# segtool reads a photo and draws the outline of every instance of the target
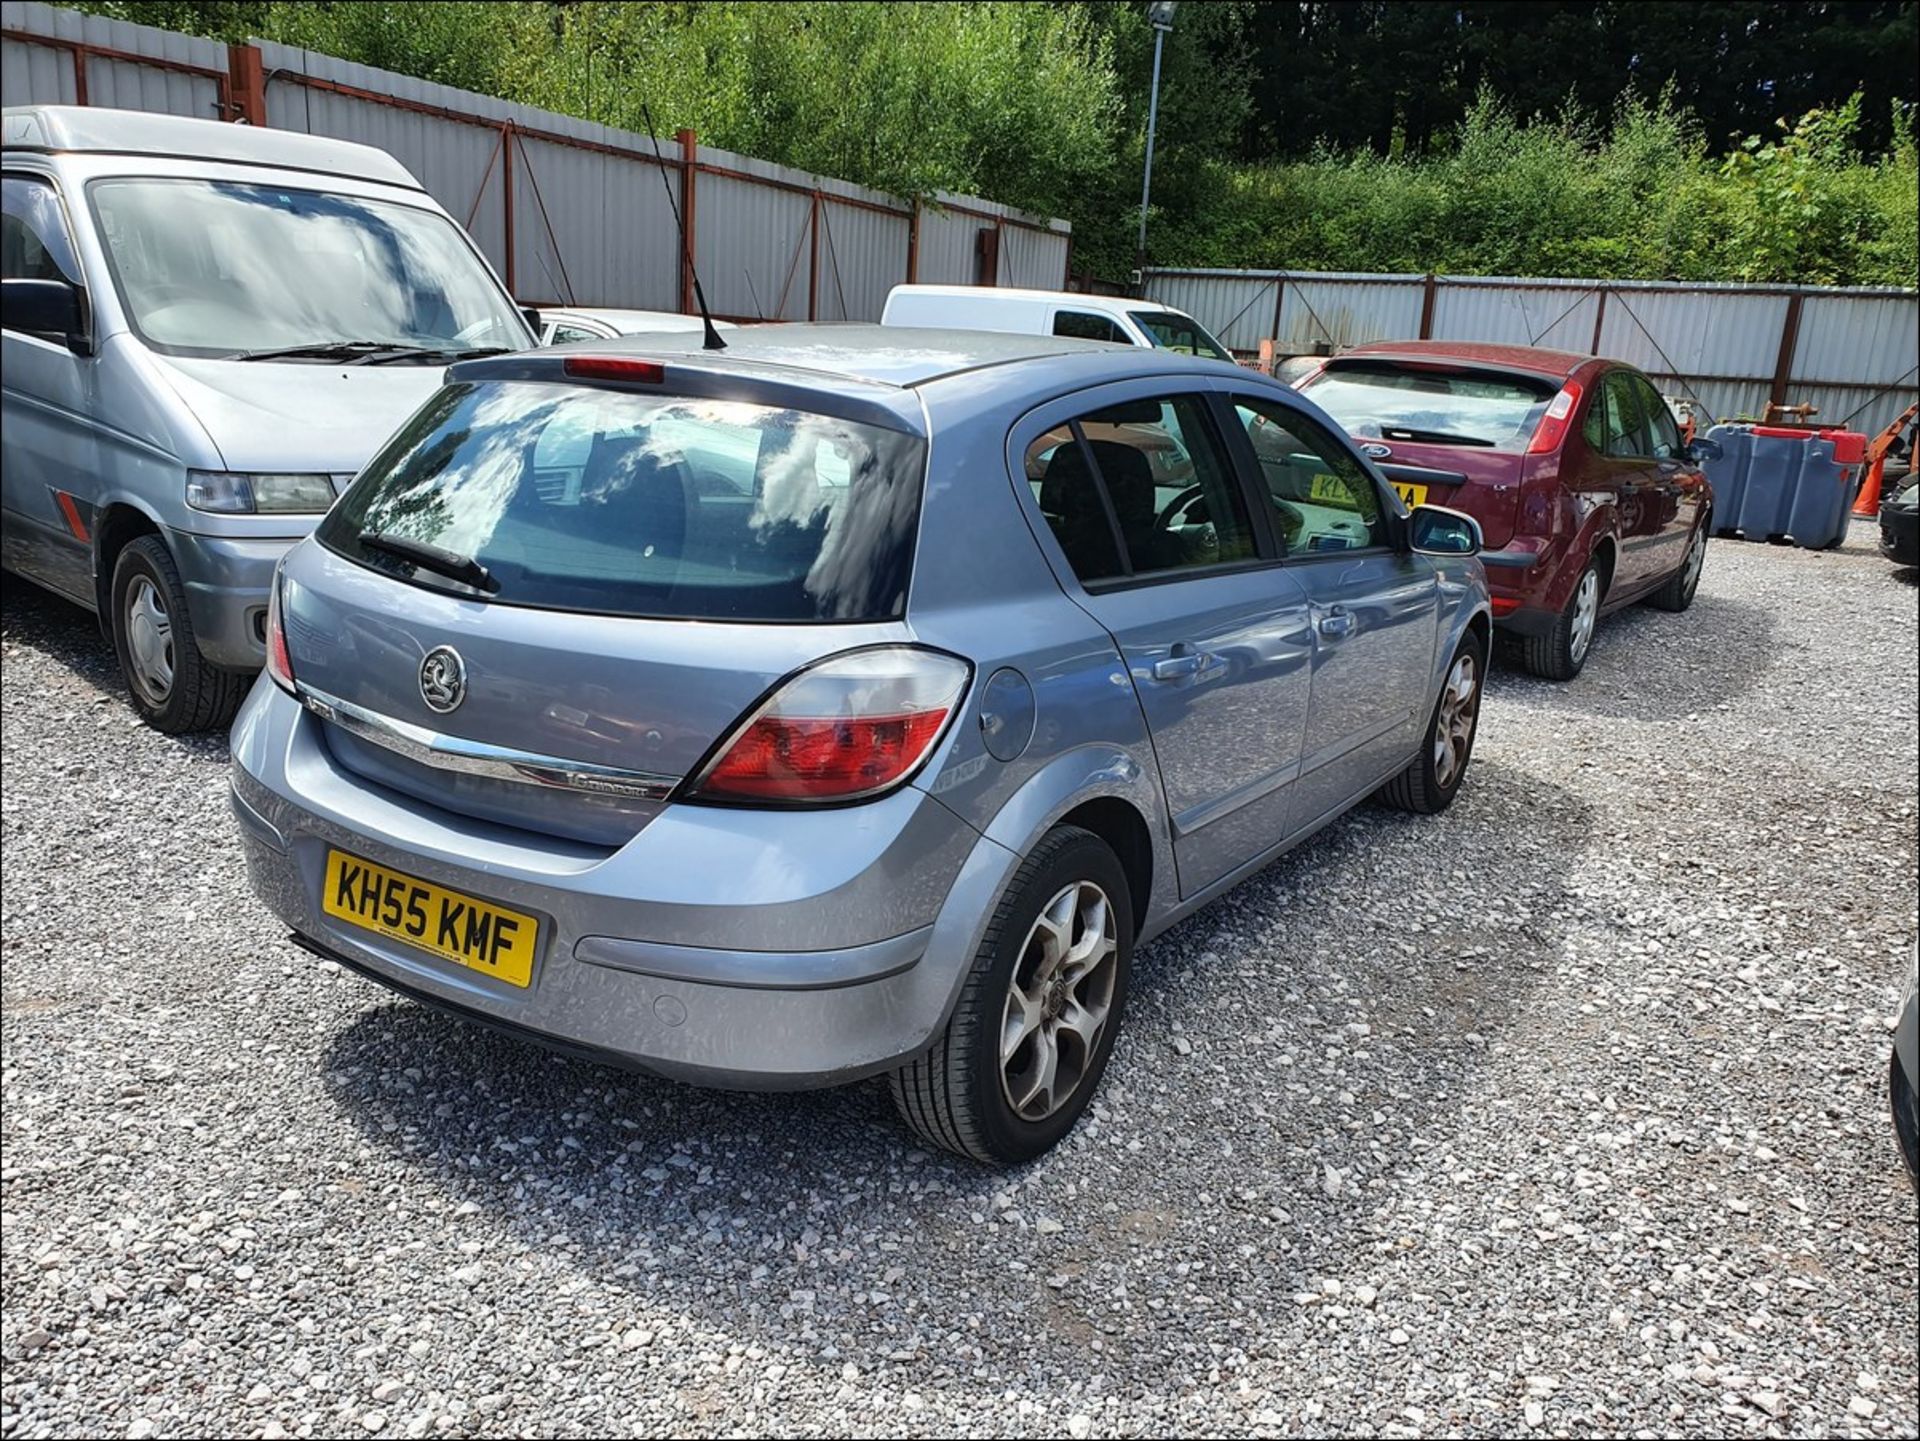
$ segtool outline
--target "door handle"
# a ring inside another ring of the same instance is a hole
[[[1187,642],[1179,642],[1172,647],[1169,656],[1154,663],[1151,668],[1152,677],[1157,681],[1170,682],[1195,676],[1205,669],[1211,658],[1207,653],[1195,650]]]
[[[1344,639],[1355,630],[1355,620],[1352,614],[1343,607],[1338,607],[1319,617],[1316,628],[1323,637],[1334,640]]]

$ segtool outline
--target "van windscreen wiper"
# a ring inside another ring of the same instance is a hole
[[[430,570],[490,594],[499,591],[499,583],[486,566],[475,559],[417,540],[366,529],[357,537],[363,546]]]
[[[355,340],[313,342],[277,348],[237,352],[228,358],[240,361],[264,361],[286,359],[313,359],[323,361],[341,361],[357,364],[378,364],[396,361],[448,361],[505,353],[507,347],[431,347],[399,342]]]

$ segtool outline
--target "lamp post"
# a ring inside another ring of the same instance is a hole
[[[1136,283],[1143,286],[1146,260],[1146,236],[1157,114],[1157,104],[1164,36],[1171,30],[1176,0],[1155,0],[1148,7],[1148,19],[1155,32],[1153,65],[1143,181],[1136,252]]]

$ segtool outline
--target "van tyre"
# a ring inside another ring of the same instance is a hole
[[[1376,792],[1376,798],[1389,807],[1416,814],[1435,814],[1448,808],[1464,780],[1477,732],[1477,720],[1487,663],[1487,646],[1472,633],[1463,639],[1450,663],[1418,754],[1411,764]]]
[[[1021,863],[995,910],[947,1025],[930,1049],[892,1074],[891,1093],[903,1118],[926,1142],[986,1164],[1018,1164],[1044,1153],[1071,1129],[1096,1091],[1120,1025],[1128,986],[1133,940],[1133,908],[1127,876],[1113,850],[1097,836],[1079,827],[1062,826],[1048,832]]]
[[[1709,526],[1702,524],[1695,527],[1681,565],[1648,599],[1649,604],[1660,610],[1677,613],[1685,611],[1692,604],[1703,569]]]
[[[1598,558],[1590,558],[1560,615],[1549,629],[1540,635],[1519,637],[1518,653],[1522,666],[1534,676],[1561,682],[1570,681],[1580,673],[1590,653],[1605,587]]]
[[[129,542],[116,559],[110,593],[110,627],[122,675],[136,708],[145,721],[164,733],[178,734],[225,726],[231,721],[249,685],[250,677],[210,665],[200,653],[179,571],[164,543],[152,535]]]

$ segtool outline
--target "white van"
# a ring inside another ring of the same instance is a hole
[[[1152,301],[1067,292],[959,285],[902,284],[891,289],[882,316],[882,325],[1057,335],[1173,351],[1232,362],[1233,356],[1191,316]]]

